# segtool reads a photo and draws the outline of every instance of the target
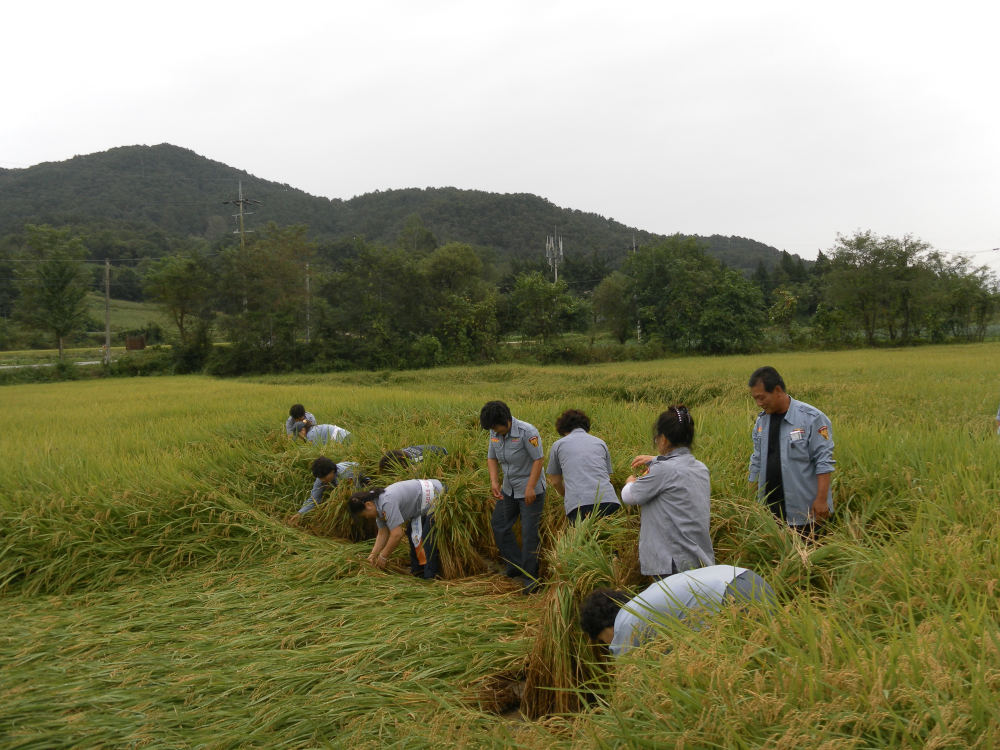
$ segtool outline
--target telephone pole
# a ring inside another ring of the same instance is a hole
[[[111,341],[110,336],[110,260],[106,259],[104,272],[105,290],[105,310],[106,324],[105,339],[104,364],[110,364],[111,359],[110,346]]]
[[[562,237],[558,236],[557,227],[555,227],[553,236],[548,236],[546,243],[546,257],[550,266],[554,269],[554,281],[558,282],[558,269],[563,261],[563,246]]]
[[[236,200],[222,202],[224,205],[229,204],[238,206],[239,210],[239,214],[233,214],[233,217],[237,219],[238,223],[238,229],[234,233],[239,234],[241,239],[241,247],[245,249],[245,243],[244,234],[254,232],[251,230],[245,230],[244,223],[244,216],[253,214],[251,211],[245,211],[245,208],[255,204],[261,205],[261,201],[253,199],[245,199],[242,194],[242,182],[239,180],[239,198]]]
[[[306,327],[306,343],[309,344],[310,340],[310,304],[311,300],[310,291],[310,285],[309,264],[307,261],[305,265],[306,275],[307,312]]]

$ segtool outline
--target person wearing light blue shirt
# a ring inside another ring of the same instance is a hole
[[[317,425],[317,421],[313,414],[307,412],[302,404],[294,404],[289,411],[289,416],[285,423],[286,434],[289,436],[295,436],[296,432],[296,423],[304,422],[311,426]]]
[[[296,435],[310,443],[317,445],[324,445],[331,441],[347,444],[351,439],[351,435],[347,430],[336,425],[329,424],[309,425],[305,422],[298,422],[295,429]]]
[[[705,616],[717,613],[729,601],[747,606],[757,603],[772,613],[777,607],[776,596],[771,586],[751,570],[727,565],[714,565],[683,572],[652,584],[638,595],[631,597],[625,592],[602,588],[591,593],[580,607],[580,626],[593,642],[606,644],[613,655],[619,657],[654,637],[657,624],[666,624],[670,621],[683,621],[697,631],[704,623]]]
[[[817,532],[834,511],[831,479],[836,463],[833,456],[834,442],[831,422],[821,411],[806,403],[793,399],[786,393],[784,380],[773,367],[761,367],[752,374],[749,381],[751,395],[762,410],[758,415],[752,431],[753,452],[749,467],[749,481],[757,484],[759,498],[777,518],[805,537]]]
[[[299,516],[314,509],[325,500],[325,495],[331,490],[339,486],[340,482],[345,481],[360,487],[366,485],[370,480],[361,473],[359,464],[352,462],[335,463],[328,457],[320,456],[313,463],[311,469],[315,479],[309,498],[303,504],[298,511]]]

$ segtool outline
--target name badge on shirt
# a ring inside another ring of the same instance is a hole
[[[790,433],[790,442],[797,442],[805,439],[805,430],[797,428],[798,429],[793,429]]]

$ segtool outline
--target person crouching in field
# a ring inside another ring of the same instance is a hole
[[[392,450],[385,453],[379,461],[379,472],[383,474],[394,469],[405,468],[422,462],[425,456],[429,454],[448,455],[448,451],[443,447],[431,445],[412,446],[397,450]]]
[[[345,444],[351,441],[351,434],[346,430],[336,425],[328,424],[310,425],[306,422],[297,422],[294,428],[296,437],[316,445],[323,445],[331,441]]]
[[[513,418],[508,406],[503,401],[492,401],[485,404],[480,413],[480,426],[490,434],[487,458],[492,494],[497,501],[490,522],[501,558],[505,561],[505,574],[512,579],[523,575],[523,594],[529,594],[537,590],[538,556],[540,541],[539,525],[543,514],[546,485],[542,476],[543,446],[538,430],[530,424]],[[519,516],[521,521],[522,544],[519,550],[513,528]],[[503,484],[499,478],[503,470]]]
[[[582,411],[571,409],[564,412],[556,421],[556,429],[561,438],[552,445],[547,471],[548,479],[559,495],[564,496],[564,509],[570,524],[575,524],[577,519],[584,519],[594,512],[600,517],[609,515],[620,508],[619,500],[609,478],[613,471],[608,447],[604,441],[589,434],[591,426],[590,418]]]
[[[336,488],[342,482],[348,482],[362,488],[371,481],[361,472],[359,464],[352,462],[334,463],[329,457],[321,456],[313,461],[311,468],[315,480],[309,497],[298,511],[299,516],[314,509],[320,504],[324,502],[325,496],[329,491]]]
[[[630,476],[622,492],[622,502],[640,507],[639,561],[642,574],[661,579],[690,569],[714,564],[714,552],[709,529],[711,497],[709,469],[691,454],[695,431],[692,415],[684,405],[667,407],[654,424],[654,443],[659,455],[655,457],[647,455],[637,456],[632,463],[633,469],[648,465],[648,473],[641,477]]]
[[[768,583],[748,569],[724,565],[714,565],[676,575],[667,580],[657,581],[633,598],[623,591],[600,589],[593,592],[584,600],[580,612],[580,626],[593,642],[605,643],[615,657],[619,656],[651,639],[655,633],[654,623],[672,620],[683,621],[697,629],[701,623],[701,615],[717,612],[730,601],[744,605],[744,609],[755,602],[772,613],[778,607],[775,593]]]
[[[285,429],[288,436],[296,437],[296,424],[304,422],[311,426],[317,425],[317,420],[311,413],[307,412],[302,404],[294,404],[289,411],[289,417],[286,421]]]
[[[434,503],[447,489],[439,480],[414,479],[394,483],[385,488],[377,488],[354,493],[350,497],[348,503],[351,514],[355,517],[377,520],[378,532],[368,561],[380,569],[385,569],[387,562],[407,531],[409,536],[411,572],[414,576],[431,580],[439,575],[440,560],[434,533]]]

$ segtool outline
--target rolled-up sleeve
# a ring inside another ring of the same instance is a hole
[[[831,422],[825,415],[819,414],[812,425],[810,451],[810,457],[815,469],[815,475],[827,474],[834,471],[836,464],[833,454],[834,450],[834,440]]]
[[[657,477],[648,474],[629,484],[631,485],[628,493],[622,492],[622,500],[625,504],[640,506],[648,502],[658,496],[660,483]]]

